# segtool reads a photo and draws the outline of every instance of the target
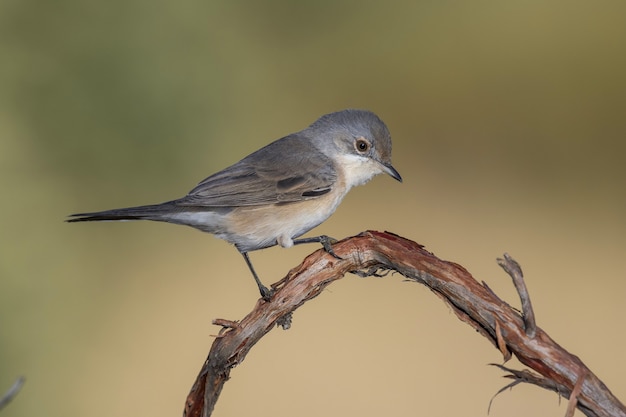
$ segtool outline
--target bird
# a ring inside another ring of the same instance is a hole
[[[326,220],[332,215],[351,188],[365,184],[376,175],[385,173],[401,183],[403,178],[391,163],[392,142],[388,128],[376,114],[367,110],[347,109],[323,115],[304,129],[276,140],[245,157],[238,162],[202,180],[184,197],[157,204],[71,214],[66,222],[137,220],[149,220],[189,226],[211,234],[232,244],[242,254],[263,299],[269,300],[273,294],[260,280],[249,258],[249,252],[278,245],[285,248],[304,243],[320,243],[328,253],[337,257],[331,246],[337,241],[325,235],[305,238],[300,237]]]

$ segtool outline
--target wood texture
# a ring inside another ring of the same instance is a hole
[[[333,245],[334,252],[343,259],[335,258],[320,249],[307,257],[302,264],[290,271],[285,278],[272,286],[276,290],[270,302],[259,300],[253,310],[241,321],[217,320],[213,322],[222,326],[222,331],[213,343],[208,356],[187,398],[184,413],[185,417],[209,417],[232,368],[243,361],[248,352],[260,338],[278,325],[287,328],[291,325],[291,313],[305,302],[319,295],[324,288],[350,271],[362,276],[381,275],[392,270],[425,285],[451,307],[459,319],[471,326],[493,343],[507,361],[514,354],[519,361],[533,370],[512,370],[499,365],[513,381],[510,385],[529,383],[555,391],[570,401],[567,413],[571,415],[575,407],[588,416],[607,417],[626,417],[626,408],[579,358],[564,349],[535,324],[530,301],[519,266],[508,254],[498,262],[513,278],[524,307],[523,315],[501,299],[484,284],[477,281],[460,265],[439,259],[419,244],[390,233],[368,231],[357,236],[345,239]]]

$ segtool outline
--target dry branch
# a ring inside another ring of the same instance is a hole
[[[343,259],[337,259],[321,250],[309,255],[301,265],[291,270],[285,278],[273,286],[277,290],[269,303],[259,300],[253,310],[240,322],[221,320],[214,322],[223,326],[223,330],[213,343],[208,357],[187,398],[184,415],[188,417],[207,417],[211,415],[224,383],[228,380],[231,368],[242,362],[248,352],[257,341],[277,325],[288,327],[292,312],[308,300],[317,296],[330,283],[341,278],[349,271],[363,276],[376,275],[394,269],[409,279],[423,283],[448,304],[460,319],[474,328],[498,348],[506,360],[513,354],[524,364],[535,371],[517,371],[502,367],[514,381],[512,385],[523,382],[553,390],[570,401],[568,411],[575,406],[587,416],[604,417],[626,417],[626,408],[592,372],[575,356],[566,351],[537,326],[519,265],[507,255],[499,262],[512,277],[522,300],[523,316],[498,297],[484,284],[479,283],[461,266],[438,258],[418,244],[393,234],[370,231],[334,244],[334,252]]]

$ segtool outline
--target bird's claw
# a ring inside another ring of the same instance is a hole
[[[265,285],[259,285],[259,290],[263,300],[267,302],[269,302],[274,294],[276,292],[272,289],[270,289],[264,286]]]
[[[332,244],[334,244],[338,242],[338,240],[333,238],[326,235],[323,235],[319,236],[320,243],[321,243],[325,251],[331,255],[335,258],[341,260],[343,259],[336,254],[332,248]]]

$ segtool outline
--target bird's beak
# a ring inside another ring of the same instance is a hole
[[[402,182],[402,178],[398,171],[390,164],[383,164],[381,163],[382,170],[393,178],[400,182]]]

